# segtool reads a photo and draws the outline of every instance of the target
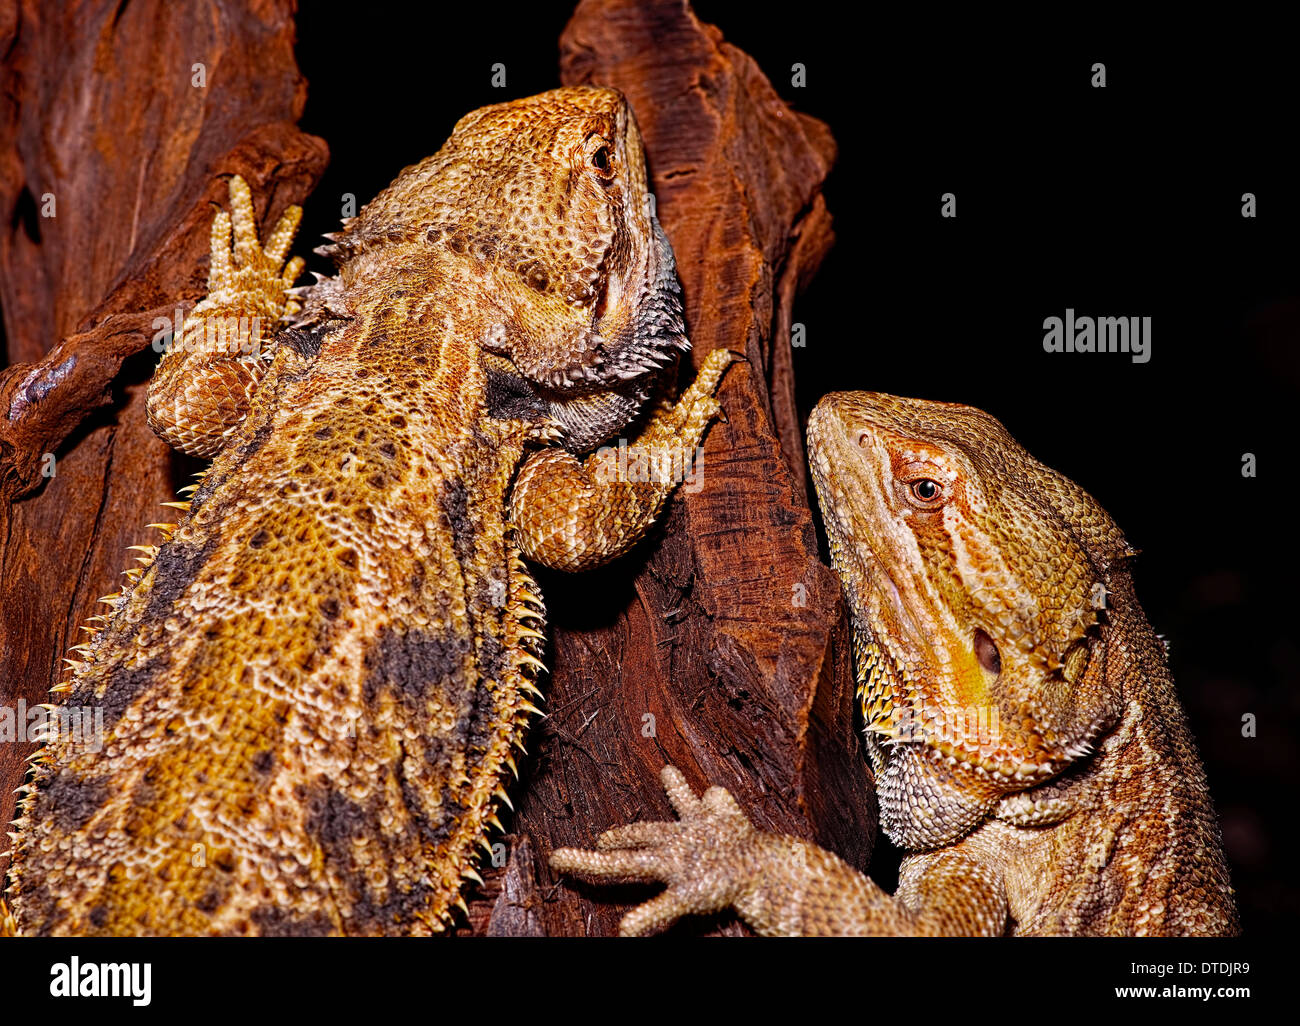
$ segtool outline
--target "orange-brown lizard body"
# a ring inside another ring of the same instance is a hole
[[[768,934],[1213,935],[1238,933],[1237,913],[1205,775],[1167,668],[1166,650],[1137,605],[1129,570],[1133,552],[1110,517],[1078,485],[1034,460],[992,416],[970,407],[866,393],[837,393],[823,398],[808,421],[810,464],[855,635],[860,698],[885,833],[906,853],[893,896],[831,853],[792,837],[757,832],[725,789],[713,787],[698,800],[678,770],[665,768],[664,781],[680,822],[635,824],[602,834],[595,853],[563,848],[552,857],[554,867],[596,880],[659,880],[669,888],[624,917],[625,934],[658,930],[683,914],[734,908],[756,931]]]
[[[325,247],[339,273],[290,293],[302,261],[284,263],[301,211],[291,207],[260,249],[248,185],[231,180],[231,213],[216,216],[208,297],[188,317],[150,384],[150,424],[180,450],[215,458],[178,523],[146,554],[61,690],[69,705],[103,708],[105,734],[93,744],[60,732],[43,748],[23,797],[11,872],[9,929],[36,934],[422,934],[445,928],[491,825],[536,698],[545,610],[523,559],[574,571],[616,556],[641,537],[674,487],[671,477],[625,480],[605,474],[592,449],[633,425],[633,448],[688,461],[718,407],[711,395],[732,355],[715,351],[675,406],[663,392],[686,341],[672,251],[653,214],[639,134],[627,103],[615,90],[578,86],[481,109],[463,118],[439,153],[406,170]]]

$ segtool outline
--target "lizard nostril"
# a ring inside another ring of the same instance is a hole
[[[989,635],[983,630],[977,628],[974,633],[974,645],[975,653],[980,664],[986,671],[995,674],[999,674],[1001,670],[1000,654],[996,645]]]

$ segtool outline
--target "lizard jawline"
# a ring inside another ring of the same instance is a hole
[[[1049,762],[1035,763],[998,759],[983,753],[989,746],[951,738],[953,724],[940,706],[928,701],[922,689],[891,655],[880,634],[867,628],[858,632],[857,697],[862,715],[864,733],[878,773],[886,770],[891,760],[891,748],[901,744],[916,744],[951,766],[960,765],[1010,791],[1041,783],[1057,773],[1061,767]]]

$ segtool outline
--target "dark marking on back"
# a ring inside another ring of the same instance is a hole
[[[437,690],[446,698],[459,701],[466,686],[465,658],[471,650],[470,638],[464,637],[449,637],[417,629],[402,634],[386,627],[363,657],[366,675],[363,685],[363,695],[367,703],[373,703],[381,687],[390,687],[397,693],[417,701],[421,710],[425,697]]]
[[[493,725],[499,719],[493,703],[493,694],[486,685],[487,680],[501,680],[505,665],[505,648],[495,636],[488,635],[480,637],[479,652],[480,680],[470,693],[469,709],[457,720],[455,732],[458,739],[463,736],[470,748],[486,748],[490,742]]]
[[[301,358],[308,361],[314,361],[319,355],[323,339],[340,325],[336,322],[322,322],[306,328],[286,328],[279,334],[279,344],[291,349]]]
[[[19,881],[15,903],[20,920],[25,924],[24,929],[36,936],[50,936],[63,917],[59,915],[57,907],[47,886],[43,883],[33,884]]]
[[[361,932],[391,931],[414,921],[416,915],[427,907],[434,888],[431,884],[418,883],[406,890],[392,875],[381,897],[373,889],[367,877],[355,864],[352,856],[355,840],[362,837],[378,838],[378,809],[364,807],[322,781],[322,785],[309,789],[305,796],[308,813],[306,824],[308,832],[320,845],[326,861],[346,889],[346,902],[352,906],[353,915],[348,918],[348,924]],[[384,837],[385,847],[399,838]],[[292,928],[297,929],[301,921],[294,921]]]
[[[276,906],[253,909],[249,917],[257,927],[260,935],[266,937],[330,936],[336,932],[333,924],[325,913],[318,912],[303,916],[295,915],[289,910]]]
[[[37,793],[39,802],[45,807],[46,814],[60,833],[73,834],[82,830],[94,815],[103,808],[109,797],[109,788],[101,779],[85,779],[68,767],[59,771],[44,784]]]
[[[462,569],[472,564],[475,551],[476,535],[475,525],[470,515],[468,505],[468,494],[465,484],[460,481],[449,481],[444,484],[439,496],[439,504],[447,518],[452,532],[454,547]]]
[[[111,733],[127,707],[142,693],[166,676],[168,664],[164,659],[155,659],[143,666],[130,669],[114,668],[107,677],[111,681],[102,698],[95,699],[103,709],[103,720],[105,732]],[[69,695],[69,703],[79,702],[83,697],[90,698],[94,697],[93,692],[84,696],[79,693]]]
[[[176,607],[179,599],[195,578],[218,544],[218,537],[214,532],[199,548],[175,542],[166,543],[160,549],[152,566],[153,580],[142,621],[146,623],[161,623]]]
[[[262,419],[255,427],[250,438],[241,447],[236,458],[237,463],[241,464],[257,453],[265,444],[271,435],[273,420],[273,409],[269,404]]]

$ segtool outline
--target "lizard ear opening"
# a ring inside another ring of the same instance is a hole
[[[981,667],[985,670],[995,675],[1000,674],[1001,670],[1000,654],[996,645],[992,639],[984,630],[977,628],[974,633],[974,650]]]

